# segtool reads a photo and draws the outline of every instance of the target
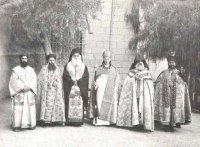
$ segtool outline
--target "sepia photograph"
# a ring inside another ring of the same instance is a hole
[[[0,0],[0,147],[181,147],[200,147],[200,12],[200,0]]]

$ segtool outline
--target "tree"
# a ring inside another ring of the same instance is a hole
[[[145,10],[143,15],[145,22],[144,29],[139,30],[136,35],[132,40],[131,48],[136,49],[137,42],[144,41],[144,48],[140,48],[141,51],[148,53],[149,57],[153,59],[166,57],[170,50],[176,51],[178,55],[179,61],[178,62],[186,67],[192,67],[190,70],[194,67],[196,67],[196,61],[193,59],[199,59],[198,57],[200,50],[199,46],[200,44],[200,2],[196,0],[171,0],[167,1],[155,0],[133,0],[139,3],[142,9]],[[134,17],[136,18],[128,21],[132,24],[134,30],[136,30],[141,23],[138,19],[138,17]],[[139,12],[135,11],[136,14],[130,14],[133,16],[137,16]],[[133,9],[135,8],[140,9],[138,8],[133,5]]]
[[[101,0],[28,0],[24,0],[15,10],[12,16],[12,42],[16,42],[13,46],[16,46],[16,44],[22,48],[31,48],[33,45],[42,47],[46,54],[52,53],[51,43],[50,42],[51,32],[56,37],[62,39],[62,34],[67,28],[73,36],[76,30],[85,30],[89,27],[88,16],[95,18],[98,12],[101,11]]]
[[[20,4],[22,4],[23,1],[21,0],[0,0],[0,16],[9,15],[11,15],[13,12],[14,14],[14,12]]]
[[[145,10],[143,15],[145,22],[144,29],[138,30],[136,37],[133,37],[136,43],[140,41],[145,41],[144,48],[140,48],[142,52],[147,52],[150,58],[162,58],[167,56],[169,50],[173,50],[177,52],[177,54],[181,54],[181,62],[184,64],[189,64],[187,61],[193,62],[193,58],[190,56],[197,58],[198,52],[200,51],[199,47],[200,39],[200,2],[196,0],[172,0],[166,1],[158,0],[134,0],[136,4],[139,1],[139,3],[142,9]],[[132,24],[134,30],[136,30],[141,23],[138,19],[138,17],[134,17],[136,18],[128,21]],[[138,16],[138,11],[133,11],[131,16]],[[134,5],[133,5],[133,8],[140,9]],[[134,44],[132,44],[132,48],[135,49]]]

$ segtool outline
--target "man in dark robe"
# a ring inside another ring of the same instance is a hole
[[[175,53],[171,52],[167,59],[168,59],[168,69],[163,71],[158,77],[156,81],[155,82],[155,99],[154,103],[155,111],[155,120],[165,126],[165,130],[168,131],[173,131],[175,127],[180,128],[181,124],[185,124],[191,121],[191,109],[189,96],[188,87],[186,83],[183,79],[180,72],[176,67]]]
[[[88,102],[88,92],[89,78],[89,74],[87,66],[83,63],[82,58],[81,49],[77,48],[76,48],[72,50],[68,63],[64,66],[63,81],[64,86],[65,106],[66,125],[81,125],[83,124],[84,116],[84,107],[86,111],[87,110]]]

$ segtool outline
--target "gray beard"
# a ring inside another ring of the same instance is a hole
[[[80,65],[81,61],[80,60],[72,59],[71,61],[73,66],[75,67],[79,65]]]

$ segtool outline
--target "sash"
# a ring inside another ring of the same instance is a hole
[[[107,121],[111,121],[112,123],[112,120],[111,120],[114,110],[114,92],[115,82],[117,74],[116,70],[115,68],[111,66],[110,69],[105,69],[97,70],[97,75],[103,74],[103,70],[104,72],[104,74],[108,74],[108,78],[104,94],[102,103],[99,114],[99,119]]]

